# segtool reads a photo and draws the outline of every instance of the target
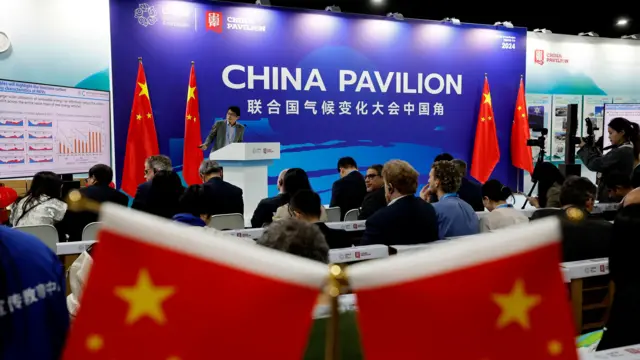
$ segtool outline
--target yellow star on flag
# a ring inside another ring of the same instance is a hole
[[[490,116],[488,116],[488,120],[492,120],[492,117]]]
[[[193,117],[192,121],[193,119],[193,122],[196,122],[196,117]]]
[[[137,120],[141,120],[142,116],[139,114],[137,114],[136,117]]]
[[[484,104],[489,104],[489,106],[492,106],[492,102],[490,93],[485,93],[484,95],[483,93],[484,99]]]
[[[518,106],[518,111],[519,111],[523,108],[521,106]]]
[[[96,334],[93,334],[88,337],[87,336],[86,345],[87,349],[91,351],[92,352],[97,352],[97,351],[101,350],[104,345],[104,341],[102,337],[101,336]]]
[[[128,303],[129,307],[125,322],[131,324],[146,316],[151,318],[159,324],[166,323],[166,318],[161,305],[164,301],[175,293],[175,288],[167,286],[156,286],[154,285],[147,269],[141,269],[135,285],[128,287],[116,287],[114,291],[117,296]]]
[[[188,102],[191,98],[195,99],[195,92],[196,88],[195,86],[193,87],[189,86],[188,92],[188,96],[187,100]]]
[[[557,340],[553,340],[548,343],[547,349],[548,347],[548,352],[553,356],[557,356],[561,354],[563,350],[562,344],[558,341]]]
[[[139,85],[141,89],[138,95],[141,96],[147,96],[148,100],[149,99],[149,95],[148,88],[146,83],[140,83],[139,81],[138,85]]]
[[[497,321],[497,327],[501,329],[512,323],[517,323],[525,329],[530,329],[529,312],[540,303],[541,299],[539,295],[530,295],[526,293],[523,279],[517,279],[512,288],[510,294],[493,294],[493,301],[501,308],[501,313]]]
[[[481,121],[484,122],[486,120],[485,117],[481,117]]]
[[[190,120],[191,120],[192,116],[191,115],[187,115],[187,119]]]
[[[525,117],[526,116],[523,112],[522,115],[522,117]]]
[[[147,113],[147,118],[151,118],[152,116],[152,114],[151,113]]]

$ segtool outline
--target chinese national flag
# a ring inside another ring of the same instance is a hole
[[[485,77],[477,126],[476,130],[473,154],[470,175],[481,183],[485,183],[489,178],[500,158],[500,154],[497,136],[491,97],[487,78]]]
[[[80,309],[68,339],[63,358],[83,360],[100,359],[260,359],[266,358],[299,360],[303,356],[312,324],[311,313],[328,272],[326,265],[224,235],[210,233],[111,204],[105,204],[101,210],[102,229],[98,236],[100,244],[82,299]]]
[[[531,148],[527,145],[530,135],[527,110],[525,96],[524,84],[522,79],[521,79],[517,98],[511,137],[511,152],[512,162],[515,167],[528,171],[531,175],[533,172],[533,161]]]
[[[144,161],[150,156],[159,154],[159,148],[147,83],[142,62],[140,59],[129,126],[127,137],[121,189],[130,196],[135,196],[137,186],[145,181],[144,174]]]
[[[368,360],[413,359],[538,360],[577,360],[574,332],[567,293],[560,270],[560,225],[558,219],[549,219],[495,233],[483,234],[468,240],[456,240],[437,246],[430,250],[368,263],[350,265],[348,275],[359,306],[358,319],[364,356]]]
[[[184,154],[183,157],[183,178],[188,185],[198,184],[202,183],[199,173],[199,167],[204,159],[203,152],[197,147],[202,143],[200,127],[198,92],[196,84],[195,67],[192,63],[190,72],[185,119]]]

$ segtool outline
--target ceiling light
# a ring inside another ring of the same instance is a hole
[[[256,0],[256,4],[258,5],[267,6],[271,6],[270,0]]]
[[[392,17],[397,20],[404,20],[404,16],[400,13],[396,13],[398,12],[394,13],[389,13],[388,12],[387,17]]]
[[[380,5],[384,3],[384,0],[371,0],[371,4],[372,3],[375,5]]]
[[[616,25],[619,26],[625,26],[627,25],[629,21],[626,19],[619,19],[618,21],[617,19]]]
[[[442,20],[442,22],[445,22],[450,23],[454,25],[460,25],[461,23],[459,19],[455,18],[448,18],[448,17]]]

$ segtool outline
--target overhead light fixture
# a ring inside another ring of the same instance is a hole
[[[271,6],[270,0],[256,0],[256,4],[258,5],[267,6]]]
[[[637,35],[635,34],[631,35],[625,35],[620,38],[625,39],[629,39],[638,40],[640,38],[640,34]]]
[[[327,6],[325,9],[325,11],[334,12],[341,12],[341,8],[339,6],[333,5],[331,6]]]
[[[592,31],[588,32],[582,32],[577,35],[580,36],[586,36],[595,37],[599,37],[599,34],[596,33]]]
[[[448,17],[442,20],[442,22],[445,22],[450,23],[454,25],[460,25],[461,23],[459,19],[455,18],[450,18]]]
[[[617,20],[616,25],[619,26],[626,26],[630,20],[622,18],[624,19],[621,19]]]
[[[494,23],[494,26],[502,26],[508,28],[514,28],[514,25],[509,21],[504,21],[502,22],[498,22]]]
[[[543,33],[547,34],[548,33],[552,33],[552,31],[545,28],[539,29],[541,28],[537,28],[532,31],[535,33]]]
[[[375,5],[380,5],[384,3],[384,0],[371,0],[371,2]]]
[[[388,12],[387,17],[392,17],[396,20],[404,20],[404,16],[400,13],[396,13],[398,12],[394,13],[389,13]]]

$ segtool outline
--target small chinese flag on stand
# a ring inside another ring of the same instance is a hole
[[[198,147],[202,141],[201,136],[199,107],[198,92],[196,84],[195,66],[192,61],[189,81],[185,119],[185,128],[183,162],[183,178],[188,185],[198,184],[202,183],[199,173],[199,168],[204,158],[203,153]]]
[[[548,219],[495,233],[483,234],[468,240],[456,240],[429,250],[378,261],[366,262],[351,265],[348,270],[349,280],[357,299],[359,310],[358,318],[363,352],[367,360],[469,359],[512,360],[577,360],[573,326],[565,287],[560,270],[560,225],[558,219]]]
[[[150,156],[159,154],[159,148],[146,78],[141,58],[140,57],[129,127],[127,137],[121,189],[130,196],[135,196],[137,186],[145,181],[144,174],[144,161]]]
[[[489,178],[500,158],[500,154],[490,91],[487,77],[485,76],[484,83],[476,131],[472,161],[470,175],[481,183],[485,183]]]
[[[531,148],[527,146],[527,142],[530,138],[530,134],[525,96],[525,91],[522,77],[520,80],[519,90],[517,98],[512,128],[511,143],[511,154],[513,166],[528,171],[531,175],[533,172],[533,161]]]
[[[226,236],[204,232],[199,228],[186,226],[108,203],[102,206],[100,217],[103,224],[99,237],[100,244],[82,300],[80,309],[67,342],[63,359],[260,359],[299,360],[303,356],[312,322],[312,310],[328,273],[326,265]]]

